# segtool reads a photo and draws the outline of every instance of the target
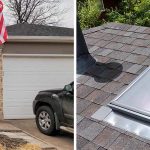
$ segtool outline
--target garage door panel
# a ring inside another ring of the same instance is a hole
[[[16,85],[15,90],[14,90],[14,86],[6,86],[4,87],[8,89],[8,91],[7,89],[6,94],[10,91],[17,91],[18,92],[16,93],[21,92],[25,91],[23,92],[33,91],[38,92],[42,90],[53,89],[49,87],[51,86],[52,88],[52,85],[54,89],[55,87],[58,88],[58,86],[57,85],[53,86],[51,83],[50,85],[46,87],[46,86],[41,87],[43,86],[37,87],[29,87],[29,88],[26,86],[27,87],[23,86],[25,87],[21,86],[23,87],[19,86],[17,87]],[[59,87],[61,87],[60,85]]]
[[[14,61],[14,58],[9,58],[6,60],[4,60],[4,71],[6,71],[13,72],[11,71],[20,72],[18,71],[25,72],[30,72],[37,71],[35,72],[49,71],[53,72],[54,71],[59,72],[59,71],[63,72],[64,70],[65,69],[69,67],[69,68],[73,70],[73,63],[72,58],[57,58],[59,59],[52,58],[44,58],[44,63],[42,59],[41,61],[41,58],[22,58],[22,59],[17,57],[15,58],[16,60]],[[17,67],[14,68],[12,67],[12,64]],[[30,64],[34,63],[34,67]],[[17,62],[21,61],[20,62],[20,63]],[[11,61],[9,60],[12,59]],[[22,60],[25,59],[24,61]],[[51,59],[51,62],[50,60]]]
[[[51,89],[56,88],[63,88],[65,84],[67,84],[72,81],[73,81],[73,58],[62,58],[32,57],[4,57],[3,65],[4,67],[3,88],[4,88],[3,92],[4,106],[4,118],[7,119],[19,119],[32,118],[34,117],[32,109],[32,103],[35,97],[39,91]]]
[[[21,73],[23,74],[18,73],[17,75],[17,73],[8,75],[4,75],[6,76],[4,77],[6,82],[5,83],[6,86],[10,85],[15,86],[21,85],[20,86],[23,84],[25,87],[25,85],[29,85],[30,83],[30,86],[40,86],[42,82],[42,86],[43,84],[47,85],[47,83],[52,84],[56,84],[60,82],[61,84],[62,79],[67,81],[67,78],[71,78],[69,77],[73,74],[71,73],[66,73],[68,72],[64,73],[58,72],[59,73],[55,72],[54,73],[48,72],[50,73],[40,74],[36,73],[35,75],[35,73],[31,74],[25,74]],[[16,78],[16,76],[20,76],[20,78]],[[56,77],[59,80],[55,81]],[[6,72],[5,74],[7,74]]]
[[[38,91],[31,91],[33,90],[29,91],[23,91],[25,90],[19,91],[20,90],[16,91],[10,91],[4,92],[4,95],[6,95],[5,98],[5,102],[13,100],[16,100],[16,98],[19,103],[19,98],[21,101],[25,100],[26,102],[26,100],[30,101],[33,100],[38,93]]]
[[[51,73],[53,75],[56,73],[60,73],[61,74],[68,73],[72,73],[73,69],[71,70],[70,68],[70,71],[63,72],[59,70],[60,71],[38,71],[34,72],[36,71],[32,71],[24,72],[26,71],[22,72],[24,71],[20,72],[19,71],[17,72],[18,71],[14,72],[16,71],[8,72],[10,71],[5,71],[5,75],[8,76],[12,76],[18,74],[19,75],[23,75],[21,74],[26,75],[30,75],[34,74],[37,75],[38,74],[43,75]],[[65,70],[67,70],[66,68]],[[58,75],[59,75],[60,74],[58,74]]]
[[[43,66],[40,70],[39,66],[35,66],[34,71],[31,66],[31,69],[30,67],[26,67],[16,68],[14,69],[12,68],[8,70],[9,69],[3,70],[6,72],[10,72],[8,73],[15,72],[21,72],[19,71],[24,72],[26,72],[23,70],[27,69],[27,72],[55,72],[53,71],[58,72],[62,72],[64,69],[69,68],[72,66],[70,65],[65,66],[67,67],[62,67],[64,66],[60,63],[58,66],[54,66],[53,64],[53,67],[47,66]],[[70,63],[69,61],[68,63]]]
[[[14,88],[18,90],[19,89],[20,90],[25,89],[25,91],[32,90],[41,90],[39,89],[43,90],[48,89],[52,89],[49,87],[58,88],[59,87],[60,88],[64,86],[65,84],[69,84],[68,83],[67,81],[63,83],[63,85],[58,82],[52,83],[47,86],[44,86],[39,83],[40,84],[36,84],[36,86],[40,86],[41,87],[36,87],[32,84],[29,84],[30,87],[29,88],[27,84],[24,85],[26,86],[19,85],[21,84],[16,85],[12,84],[11,85],[9,84],[4,87],[7,88],[10,90],[14,90]],[[48,81],[47,83],[49,83]]]
[[[31,103],[32,102],[33,102],[33,100],[31,101],[32,100],[26,99],[22,100],[21,99],[19,103],[18,100],[13,99],[9,99],[7,100],[8,104],[3,106],[6,106],[4,107],[14,108],[19,106],[21,109],[22,105],[23,102],[24,105],[24,107],[29,106],[30,106],[30,110],[32,106]],[[15,107],[14,105],[15,102]]]
[[[19,107],[5,107],[4,112],[4,117],[6,118],[13,119],[23,119],[30,118],[34,118],[34,116],[35,115],[31,114],[32,108],[31,110],[31,105],[25,105],[25,107],[23,109]],[[17,112],[21,113],[19,115],[15,113]],[[20,117],[21,115],[21,118]]]

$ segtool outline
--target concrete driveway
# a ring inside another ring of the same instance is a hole
[[[34,120],[8,120],[9,123],[32,135],[39,138],[40,139],[48,143],[53,145],[57,148],[59,149],[57,150],[73,150],[73,134],[62,131],[61,130],[60,134],[53,136],[48,136],[43,134],[37,129],[36,124]]]

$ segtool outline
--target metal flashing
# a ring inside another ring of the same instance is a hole
[[[113,109],[111,110],[115,110],[126,114],[141,120],[150,122],[150,85],[150,67],[148,67],[145,71],[130,84],[125,90],[112,101],[107,105]]]

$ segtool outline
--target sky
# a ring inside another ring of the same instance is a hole
[[[66,27],[71,28],[73,28],[74,24],[74,0],[61,0],[62,3],[61,4],[60,9],[66,10],[66,11],[62,16],[62,20],[60,21],[58,26]],[[3,13],[5,18],[5,23],[6,25],[10,25],[13,24],[13,19],[10,15],[9,7],[8,9],[5,4],[7,3],[7,0],[3,0],[4,4],[4,9]]]
[[[74,23],[74,0],[62,0],[63,2],[63,7],[62,5],[63,8],[68,10],[68,11],[65,15],[64,13],[62,24],[63,26],[63,24],[68,27],[72,27],[73,29]]]

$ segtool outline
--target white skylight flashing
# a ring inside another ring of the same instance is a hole
[[[111,102],[107,105],[110,107],[114,110],[121,111],[119,112],[125,113],[136,118],[144,120],[150,122],[150,67],[148,67],[144,72],[129,85],[124,92],[123,92],[118,96]]]

